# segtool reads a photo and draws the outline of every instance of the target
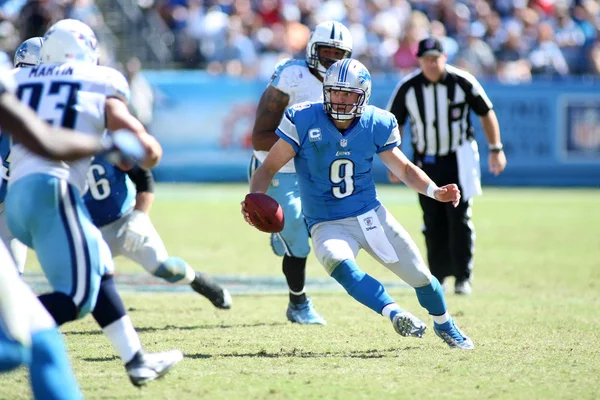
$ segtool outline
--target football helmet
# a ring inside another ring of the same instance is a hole
[[[66,19],[57,22],[49,28],[43,38],[44,42],[41,53],[41,63],[50,63],[83,62],[96,65],[98,62],[98,52],[97,48],[98,44],[96,37],[91,28],[82,22],[71,19]]]
[[[28,39],[21,44],[16,51],[14,57],[13,64],[15,68],[24,67],[31,67],[40,64],[41,60],[41,50],[43,43],[43,37],[33,37]]]
[[[318,53],[319,47],[324,46],[336,48],[345,51],[344,58],[348,58],[351,56],[353,43],[350,31],[342,24],[336,21],[326,21],[316,26],[314,30],[311,34],[306,49],[306,59],[309,67],[315,69],[323,78],[329,66],[327,60],[321,60]]]
[[[344,59],[336,62],[328,69],[323,82],[324,109],[332,118],[342,121],[360,117],[368,104],[371,93],[372,82],[370,73],[364,65],[358,61],[353,59]],[[336,110],[332,103],[330,94],[332,90],[339,91],[345,91],[359,94],[357,102],[353,104],[350,111],[346,111],[348,107],[341,107],[344,111]]]

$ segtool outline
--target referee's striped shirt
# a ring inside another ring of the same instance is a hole
[[[396,116],[399,126],[403,126],[408,116],[410,121],[412,133],[412,144],[415,152],[424,155],[431,155],[444,156],[456,151],[458,147],[464,140],[472,138],[474,134],[470,118],[470,109],[480,116],[484,116],[491,110],[493,106],[479,82],[471,74],[450,65],[446,65],[446,71],[438,83],[432,83],[427,80],[420,69],[407,76],[398,84],[389,101],[387,109]]]

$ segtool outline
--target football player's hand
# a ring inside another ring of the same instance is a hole
[[[457,207],[460,201],[461,195],[460,190],[456,184],[451,184],[440,187],[434,191],[434,195],[437,200],[441,202],[451,202],[455,208]]]
[[[129,252],[135,252],[141,248],[145,244],[148,239],[148,232],[150,232],[149,226],[151,225],[149,217],[145,212],[138,210],[133,210],[129,216],[127,221],[120,229],[117,234],[117,238],[124,236],[123,248]]]
[[[245,201],[243,201],[240,203],[242,207],[241,210],[241,212],[245,220],[249,225],[254,226],[245,207],[246,205]]]
[[[131,168],[134,165],[142,163],[146,157],[146,151],[144,146],[138,137],[132,132],[125,129],[120,129],[105,136],[105,144],[107,159],[114,164],[118,164],[125,169]]]

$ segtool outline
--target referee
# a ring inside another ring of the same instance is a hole
[[[489,168],[494,175],[500,174],[507,164],[500,137],[499,125],[492,104],[478,81],[470,74],[446,63],[447,59],[441,41],[433,36],[419,42],[417,55],[420,69],[405,77],[398,85],[388,102],[388,110],[394,114],[402,127],[409,118],[411,129],[415,164],[424,170],[438,186],[457,182],[462,192],[462,201],[455,209],[448,203],[442,203],[423,195],[418,195],[424,218],[424,233],[430,270],[446,288],[445,277],[455,276],[455,294],[471,295],[471,285],[475,236],[475,232],[471,217],[472,196],[481,194],[478,148],[470,118],[471,109],[479,116],[489,145]]]

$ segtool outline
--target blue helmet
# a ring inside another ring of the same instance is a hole
[[[16,51],[14,56],[14,60],[13,64],[15,68],[22,67],[28,67],[37,66],[41,61],[41,50],[43,43],[43,38],[39,37],[33,37],[28,39],[21,44]]]
[[[368,104],[371,93],[371,75],[365,66],[360,62],[354,59],[344,59],[336,62],[328,69],[324,79],[323,86],[324,110],[333,118],[337,120],[348,120],[361,116],[365,108]],[[353,108],[348,112],[344,112],[336,111],[332,106],[330,94],[331,90],[352,92],[359,94],[358,99]]]

